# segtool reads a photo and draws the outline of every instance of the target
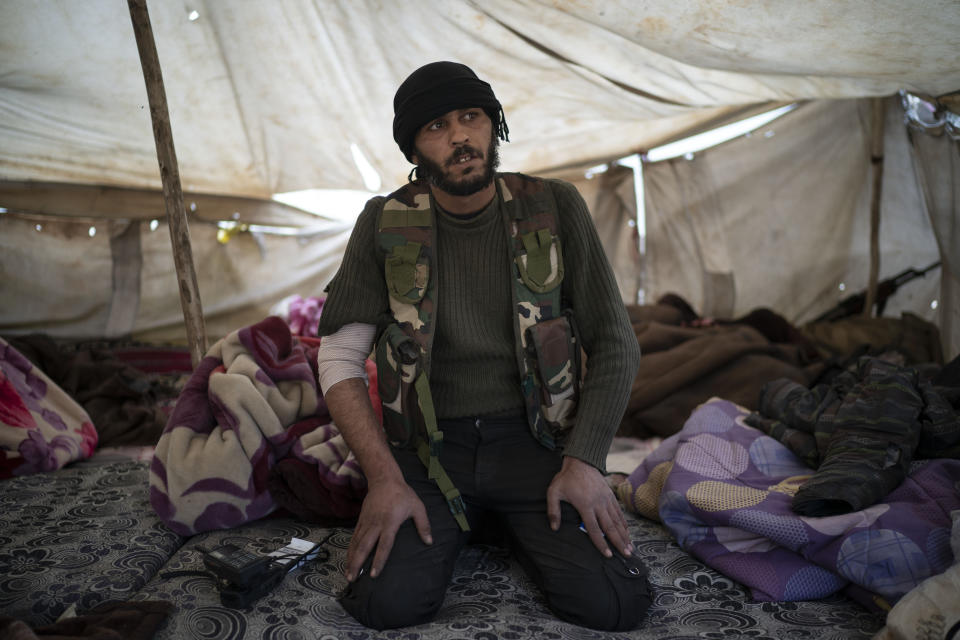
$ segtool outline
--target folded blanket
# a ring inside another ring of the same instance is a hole
[[[87,458],[93,453],[98,441],[98,435],[86,411],[47,376],[7,342],[0,337],[0,479],[57,469],[72,461]]]
[[[286,504],[295,506],[314,494],[330,496],[330,514],[338,518],[354,515],[366,492],[366,481],[356,461],[331,419],[317,385],[316,358],[319,341],[295,338],[281,318],[270,317],[259,323],[232,333],[212,346],[191,376],[158,443],[150,472],[150,501],[159,516],[176,532],[187,536],[207,530],[229,528],[266,516],[281,505],[270,491],[270,477],[282,460],[295,460],[303,464],[293,465],[296,491],[281,492]],[[307,467],[313,470],[312,478],[305,474]]]
[[[831,381],[808,389],[790,380],[782,379],[766,384],[761,392],[758,412],[747,417],[747,422],[784,443],[816,473],[797,491],[792,508],[804,516],[826,516],[860,510],[875,504],[901,483],[913,458],[957,457],[960,440],[960,415],[928,381],[921,381],[917,369],[863,356],[852,370],[845,371]]]
[[[953,560],[950,546],[951,510],[960,508],[960,460],[914,461],[905,480],[881,502],[858,512],[821,518],[797,515],[791,508],[792,498],[812,472],[785,445],[744,423],[748,411],[725,400],[712,399],[692,413],[681,431],[667,439],[616,489],[627,510],[663,523],[686,550],[714,568],[749,587],[755,599],[779,601],[817,599],[847,587],[847,593],[867,606],[887,608],[929,576],[943,572]]]

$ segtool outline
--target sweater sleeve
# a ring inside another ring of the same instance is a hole
[[[584,200],[573,185],[559,181],[551,181],[558,207],[565,274],[562,286],[565,302],[573,311],[587,360],[576,421],[565,446],[564,454],[583,460],[605,472],[605,463],[610,445],[622,419],[639,366],[640,350],[611,268]]]
[[[329,389],[340,381],[351,378],[362,378],[366,381],[365,361],[370,353],[376,327],[370,324],[350,323],[342,327],[336,332],[328,335],[322,340],[317,354],[318,366],[318,379],[322,393],[326,394]]]
[[[389,301],[383,274],[383,266],[376,250],[375,233],[378,213],[386,199],[378,196],[368,201],[356,222],[337,273],[326,288],[327,295],[320,318],[318,332],[320,336],[330,335],[348,323],[360,323],[376,325],[384,313],[389,313]]]

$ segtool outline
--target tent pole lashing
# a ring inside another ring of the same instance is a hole
[[[193,258],[188,224],[187,220],[164,87],[156,46],[145,0],[127,0],[146,86],[161,177],[163,194],[170,233],[174,260],[179,286],[180,297],[192,363],[195,368],[206,351],[206,335],[200,298]]]

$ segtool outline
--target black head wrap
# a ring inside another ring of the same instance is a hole
[[[509,141],[509,132],[501,106],[488,83],[480,80],[470,68],[460,63],[442,61],[428,64],[414,71],[399,87],[394,98],[394,111],[393,132],[394,138],[407,159],[411,159],[415,135],[424,124],[452,110],[474,107],[481,107],[495,125],[500,140]]]

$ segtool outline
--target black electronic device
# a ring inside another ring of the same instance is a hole
[[[294,538],[288,545],[267,555],[258,555],[230,544],[222,545],[204,553],[203,560],[204,565],[217,579],[221,602],[225,606],[233,608],[245,608],[253,602],[269,592],[281,582],[287,573],[314,559],[320,550],[320,545]]]
[[[231,584],[223,584],[220,588],[220,596],[221,604],[229,608],[240,609],[245,608],[269,592],[281,583],[287,572],[283,566],[272,566],[254,583],[244,587]]]
[[[217,547],[203,555],[203,562],[207,569],[220,580],[238,587],[246,587],[262,576],[268,568],[271,558],[267,556],[257,555],[230,544]]]

